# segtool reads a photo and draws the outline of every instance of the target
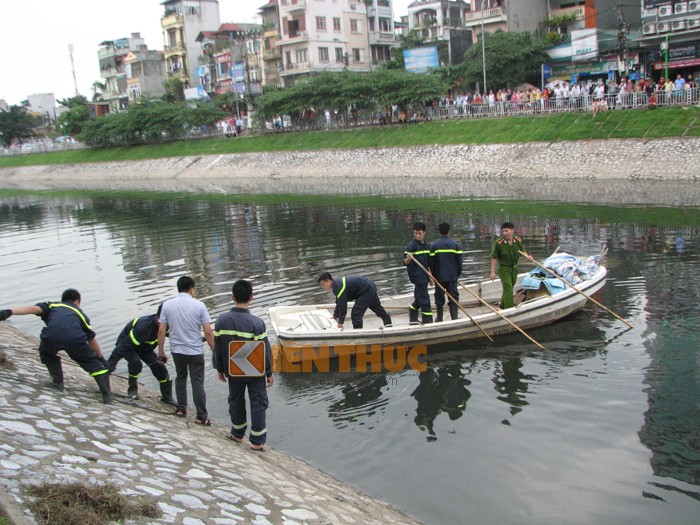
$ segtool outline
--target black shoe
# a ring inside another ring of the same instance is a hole
[[[65,391],[64,383],[62,382],[49,381],[44,383],[44,385],[50,388],[63,392]]]

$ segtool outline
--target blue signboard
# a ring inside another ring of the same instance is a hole
[[[406,71],[414,73],[423,73],[432,68],[439,68],[439,63],[437,47],[434,46],[409,49],[403,50]]]

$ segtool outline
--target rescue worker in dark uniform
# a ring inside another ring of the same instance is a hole
[[[114,372],[120,359],[126,359],[128,363],[128,385],[127,396],[133,399],[138,399],[138,378],[143,368],[141,360],[147,365],[159,383],[161,394],[161,401],[173,406],[178,405],[172,396],[172,382],[164,361],[159,360],[155,351],[158,341],[159,320],[162,304],[158,308],[156,314],[139,317],[128,323],[126,325],[118,337],[115,347],[107,362],[110,372]]]
[[[389,315],[383,307],[378,296],[375,283],[369,279],[359,276],[348,276],[334,280],[329,272],[324,272],[319,276],[318,281],[325,290],[330,290],[336,298],[336,306],[333,317],[337,322],[338,328],[343,328],[347,312],[347,305],[350,300],[355,302],[351,312],[351,317],[353,328],[363,328],[363,315],[368,308],[382,319],[385,326],[390,325],[392,321]]]
[[[413,232],[414,238],[407,246],[404,253],[403,263],[406,267],[410,282],[414,284],[414,301],[409,308],[409,322],[418,322],[419,312],[421,315],[423,324],[432,323],[433,319],[428,288],[430,281],[430,277],[426,272],[430,267],[430,246],[425,242],[426,230],[425,224],[421,222],[416,222],[413,226]],[[420,263],[426,270],[421,268],[414,260]]]
[[[272,370],[272,354],[264,321],[251,313],[248,308],[253,298],[253,288],[251,282],[244,280],[237,280],[232,287],[232,296],[235,307],[218,317],[215,323],[214,332],[215,343],[213,355],[213,366],[218,371],[220,380],[224,382],[228,381],[229,390],[228,403],[232,427],[228,438],[240,443],[246,434],[247,422],[245,392],[247,388],[251,408],[250,449],[263,452],[267,437],[266,420],[266,410],[269,404],[266,388],[273,385],[274,381]],[[260,341],[264,342],[265,362],[264,376],[230,376],[229,371],[229,344],[235,341]]]
[[[510,222],[504,222],[501,227],[501,231],[502,235],[495,241],[491,255],[491,268],[490,277],[492,281],[496,278],[496,264],[498,261],[498,275],[501,281],[502,287],[502,295],[500,305],[501,308],[506,309],[514,306],[513,290],[518,274],[517,264],[520,256],[519,251],[524,253],[529,260],[533,260],[531,256],[526,252],[522,238],[514,234],[514,225]]]
[[[433,276],[455,301],[459,301],[458,280],[462,272],[462,250],[458,243],[449,237],[450,227],[448,223],[444,222],[439,225],[440,237],[432,243],[430,253],[430,268]],[[435,286],[436,321],[442,321],[445,301],[445,294],[440,286]],[[459,306],[450,299],[448,304],[451,320],[458,319]]]
[[[102,395],[103,403],[108,404],[112,402],[108,368],[95,334],[91,327],[89,317],[80,309],[81,295],[76,289],[66,289],[62,295],[61,302],[42,302],[32,306],[25,306],[0,311],[0,322],[14,315],[26,315],[33,314],[41,317],[45,324],[40,335],[39,353],[41,361],[47,368],[53,380],[47,385],[60,391],[64,391],[64,379],[60,356],[56,355],[63,350],[78,364],[95,379]]]

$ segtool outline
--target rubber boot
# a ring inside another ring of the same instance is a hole
[[[436,313],[435,322],[442,322],[443,320],[443,305],[436,305]]]
[[[97,383],[97,384],[102,395],[102,402],[105,404],[112,404],[112,395],[111,390],[109,373],[104,373],[93,377]]]
[[[45,367],[46,366],[53,380],[44,384],[51,388],[61,391],[65,391],[64,385],[62,367],[60,359],[56,360],[45,363]]]
[[[450,316],[452,320],[458,319],[459,307],[455,304],[449,304],[449,306]]]
[[[429,314],[423,313],[422,314],[422,324],[429,324],[433,322],[433,317],[432,313],[427,313]]]
[[[139,399],[138,390],[138,386],[137,377],[128,377],[128,383],[127,396],[132,399],[136,400]]]
[[[413,308],[411,306],[409,309],[409,323],[416,323],[418,322],[418,318],[419,312]]]
[[[161,395],[160,401],[172,406],[177,406],[177,402],[172,396],[172,379],[160,383],[160,387]]]

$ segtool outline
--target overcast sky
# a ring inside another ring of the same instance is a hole
[[[97,54],[98,46],[102,41],[129,37],[131,33],[140,32],[149,49],[164,49],[160,20],[163,10],[160,0],[120,0],[112,2],[89,0],[20,0],[7,7],[0,19],[0,98],[11,105],[18,104],[29,95],[40,93],[54,93],[57,99],[74,96],[75,90],[68,46],[73,45],[73,55],[78,92],[88,98],[92,97],[91,85],[100,78]],[[268,0],[220,0],[221,22],[256,22],[258,9]],[[407,13],[407,6],[411,0],[394,0],[394,20]]]

